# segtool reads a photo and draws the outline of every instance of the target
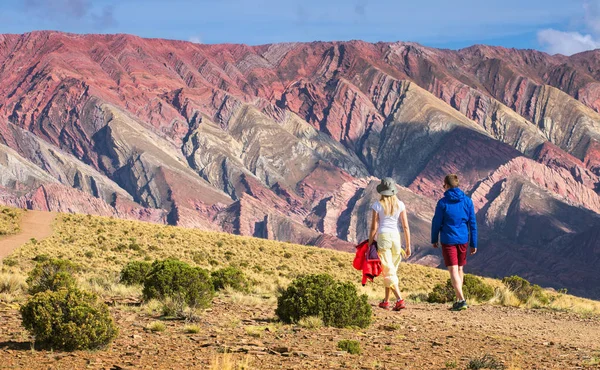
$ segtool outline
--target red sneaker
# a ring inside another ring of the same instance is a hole
[[[386,309],[386,310],[390,308],[390,304],[389,301],[381,301],[378,306],[381,308]]]
[[[399,311],[406,308],[405,302],[402,298],[401,300],[396,301],[396,303],[393,308],[393,311]]]

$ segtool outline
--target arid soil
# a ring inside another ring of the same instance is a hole
[[[444,305],[410,304],[408,309],[399,313],[384,310],[374,307],[374,323],[367,330],[324,328],[313,330],[291,325],[281,325],[274,320],[274,305],[258,306],[234,303],[226,297],[215,299],[213,308],[204,314],[197,324],[200,328],[199,334],[184,334],[184,321],[164,321],[167,329],[156,334],[144,328],[159,317],[119,306],[112,309],[121,332],[116,341],[106,350],[66,353],[34,349],[20,324],[18,312],[7,305],[0,308],[0,367],[10,369],[130,369],[145,368],[160,369],[209,368],[225,352],[235,352],[234,359],[248,363],[249,368],[266,369],[428,369],[465,368],[472,359],[489,354],[500,360],[510,369],[562,369],[599,368],[600,346],[600,319],[558,312],[528,310],[490,306],[475,306],[464,312],[456,313],[448,311]],[[353,355],[337,350],[337,342],[343,339],[356,339],[361,343],[362,355]]]

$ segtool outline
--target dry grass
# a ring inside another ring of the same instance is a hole
[[[166,330],[166,328],[165,324],[159,321],[154,321],[146,326],[146,329],[153,332],[162,332]]]
[[[314,316],[311,316],[300,319],[298,323],[299,326],[304,328],[314,330],[322,328],[324,325],[323,320],[319,317]]]
[[[26,277],[20,274],[16,273],[0,273],[0,302],[6,303],[10,303],[17,302],[22,300],[27,289]]]
[[[26,278],[25,276],[20,274],[6,273],[0,273],[0,293],[4,293],[15,294],[25,291],[27,289]]]
[[[189,334],[197,334],[201,332],[201,327],[197,325],[185,325],[183,329],[184,333]]]
[[[276,301],[275,297],[271,296],[261,296],[256,294],[249,294],[242,292],[237,291],[227,286],[223,291],[224,298],[233,303],[248,307],[260,307],[266,305],[273,305]]]
[[[592,300],[576,297],[564,294],[555,294],[552,301],[549,306],[549,308],[561,311],[566,311],[575,312],[581,314],[600,314],[600,302]]]
[[[253,281],[253,295],[275,297],[279,288],[287,286],[291,280],[301,275],[326,272],[341,280],[355,282],[361,291],[367,291],[373,287],[363,288],[358,284],[361,276],[352,266],[353,255],[348,253],[265,240],[163,225],[83,215],[60,215],[55,225],[55,233],[50,237],[36,243],[29,242],[10,257],[17,264],[10,269],[24,273],[32,269],[35,263],[32,259],[41,254],[68,259],[79,265],[86,274],[86,278],[95,277],[106,282],[91,288],[96,291],[105,289],[107,294],[129,294],[117,286],[116,278],[122,267],[131,260],[151,260],[167,258],[176,258],[211,271],[230,265],[238,267]],[[429,290],[436,284],[445,280],[447,273],[437,269],[403,263],[399,272],[401,286],[406,290],[417,291]],[[378,293],[383,290],[381,279],[376,279],[375,289]]]
[[[505,286],[495,288],[495,295],[490,302],[490,303],[494,304],[498,304],[503,306],[518,307],[522,306],[523,304],[515,295],[514,293]]]
[[[15,208],[11,208],[3,206],[0,206],[0,235],[10,235],[18,233],[20,230],[19,224],[23,213],[23,210]]]
[[[251,369],[250,364],[250,360],[249,356],[236,356],[232,354],[228,353],[224,353],[214,357],[213,357],[209,370],[246,370]]]
[[[104,297],[118,298],[141,297],[142,287],[140,286],[129,286],[119,283],[118,278],[110,278],[110,277],[87,274],[86,275],[78,277],[78,286],[82,289],[92,292]]]
[[[300,275],[326,272],[339,280],[353,282],[361,293],[373,300],[381,299],[383,288],[382,279],[377,279],[363,288],[359,283],[361,274],[352,267],[353,254],[318,248],[220,233],[140,222],[84,215],[65,215],[59,215],[54,227],[53,235],[41,241],[27,243],[10,256],[11,266],[5,264],[4,272],[25,275],[35,266],[35,256],[44,255],[71,260],[81,267],[85,274],[79,278],[82,288],[107,296],[118,297],[140,297],[140,287],[127,287],[119,283],[119,272],[126,263],[133,260],[152,261],[156,259],[175,258],[211,271],[228,266],[233,266],[242,270],[252,282],[252,291],[247,295],[227,289],[223,294],[226,298],[243,305],[254,307],[264,304],[273,304],[279,291]],[[402,263],[399,270],[400,288],[404,297],[414,302],[422,301],[425,295],[437,284],[446,282],[449,274],[444,270],[412,264]],[[600,302],[549,292],[551,309],[573,311],[585,314],[600,314]],[[509,306],[521,306],[499,280],[484,278],[485,282],[496,289],[496,296],[489,302]],[[148,303],[143,309],[156,314],[157,308]],[[528,302],[525,307],[536,307],[537,302]]]

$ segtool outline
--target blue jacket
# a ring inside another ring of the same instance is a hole
[[[477,230],[476,217],[473,202],[463,191],[458,188],[453,188],[445,192],[443,198],[438,201],[432,223],[431,240],[432,244],[438,243],[438,237],[443,244],[465,244],[469,242],[472,248],[477,248]]]

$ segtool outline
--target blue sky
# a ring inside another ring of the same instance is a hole
[[[77,33],[128,33],[146,37],[177,39],[206,43],[239,43],[258,44],[293,41],[342,40],[359,39],[372,42],[381,41],[413,41],[429,46],[455,49],[479,43],[521,48],[531,48],[567,54],[600,47],[600,0],[432,0],[412,1],[396,0],[289,0],[169,0],[1,0],[0,5],[0,33],[22,33],[30,31],[51,29]]]

